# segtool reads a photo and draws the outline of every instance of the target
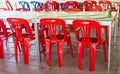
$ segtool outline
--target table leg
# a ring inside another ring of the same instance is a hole
[[[111,48],[111,30],[112,22],[110,26],[109,24],[109,37],[108,50],[108,71],[110,71],[110,60]]]
[[[40,64],[41,60],[41,55],[40,50],[41,48],[39,40],[39,34],[38,30],[39,26],[37,22],[36,24],[36,20],[34,24],[35,30],[35,34],[36,44],[37,54],[38,60],[38,64]]]

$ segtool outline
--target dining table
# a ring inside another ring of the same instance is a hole
[[[0,11],[0,19],[2,19],[6,22],[7,22],[6,19],[9,18],[13,17],[16,18],[22,18],[27,19],[30,23],[34,23],[35,28],[35,32],[36,46],[36,51],[38,51],[38,59],[41,59],[40,49],[42,49],[40,45],[39,47],[40,42],[39,44],[39,39],[38,26],[39,28],[38,24],[40,19],[43,18],[59,18],[65,20],[65,23],[68,24],[72,24],[73,20],[78,19],[87,19],[94,20],[99,22],[101,26],[108,26],[108,35],[109,33],[108,37],[109,41],[108,46],[108,72],[110,69],[110,65],[111,49],[111,42],[112,30],[112,26],[116,26],[117,22],[116,24],[116,20],[117,12],[112,12],[110,17],[109,15],[108,17],[108,11],[100,12],[90,12],[92,11],[84,12],[86,11],[77,12],[71,11],[73,12],[56,11],[51,11],[47,12],[41,11],[42,12],[28,11]],[[37,61],[40,63],[40,60]],[[68,26],[67,24],[66,26]]]

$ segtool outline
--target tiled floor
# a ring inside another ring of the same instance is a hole
[[[13,44],[10,39],[9,41],[9,45],[8,48],[10,49],[5,48],[5,58],[2,60],[0,60],[0,74],[120,74],[120,30],[117,30],[117,39],[116,44],[114,49],[113,47],[114,43],[113,42],[113,37],[112,40],[112,45],[111,43],[112,48],[111,51],[112,49],[111,60],[111,68],[109,72],[107,70],[107,63],[104,62],[103,57],[103,52],[101,51],[97,51],[96,59],[95,64],[95,71],[93,72],[89,72],[89,53],[88,49],[85,50],[84,59],[83,57],[83,62],[82,66],[83,66],[82,70],[78,70],[77,65],[77,47],[75,43],[74,36],[75,35],[72,35],[72,39],[75,57],[73,59],[69,53],[69,48],[65,46],[67,45],[65,43],[64,47],[63,64],[63,67],[60,68],[58,67],[56,50],[55,45],[53,45],[53,48],[51,60],[51,66],[49,67],[46,66],[45,60],[45,56],[43,54],[42,57],[42,62],[39,64],[38,65],[37,52],[35,48],[35,45],[32,45],[30,48],[29,60],[29,64],[27,65],[23,64],[22,53],[19,53],[19,62],[17,65],[15,62],[13,47]],[[34,41],[30,43],[34,44],[36,42]]]

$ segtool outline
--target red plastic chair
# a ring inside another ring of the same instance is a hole
[[[44,5],[44,10],[47,11],[57,11],[55,10],[59,11],[59,6],[60,6],[58,2],[54,1],[47,1]]]
[[[13,10],[12,6],[8,0],[4,1],[6,2],[7,9],[9,10]]]
[[[74,1],[68,1],[64,4],[66,4],[67,8],[78,8],[78,2]]]
[[[60,4],[58,2],[54,1],[53,0],[54,8],[55,10],[59,11],[60,9]]]
[[[117,11],[116,7],[113,7],[112,2],[110,1],[106,1],[106,3],[108,7],[109,8],[113,11]]]
[[[10,32],[11,30],[11,28],[7,28],[3,21],[0,19],[0,24],[1,28],[0,31],[1,29],[0,35],[5,36],[4,37],[5,41],[6,39],[6,44],[5,42],[7,49],[9,49],[8,46],[8,38],[13,36],[14,34],[14,32]],[[5,35],[3,35],[3,34],[4,34]]]
[[[107,9],[111,9],[113,11],[117,11],[116,7],[113,7],[112,2],[110,1],[99,1],[99,5],[102,6],[104,11],[109,10]]]
[[[96,6],[97,4],[97,2],[96,1],[91,1],[92,5],[92,6]]]
[[[102,11],[102,8],[100,6],[96,5],[94,6],[87,6],[85,7],[85,11]]]
[[[73,25],[75,32],[76,38],[78,46],[78,68],[81,69],[82,67],[81,63],[82,65],[82,61],[84,50],[84,46],[88,46],[90,49],[90,71],[94,71],[95,56],[96,54],[96,47],[102,45],[103,46],[104,58],[105,62],[107,62],[107,58],[106,47],[105,42],[101,37],[100,28],[101,28],[99,23],[95,21],[91,20],[75,20],[73,21]],[[96,30],[96,36],[92,37],[91,36],[91,30],[94,29]],[[81,36],[80,37],[77,31],[76,33],[76,29],[80,28],[78,29],[80,29],[79,32]]]
[[[72,12],[70,11],[74,12],[72,11],[77,12],[81,11],[80,7],[79,9],[79,3],[75,1],[68,1],[64,3],[65,7],[64,5],[65,8],[62,10],[66,12]]]
[[[3,59],[4,57],[4,51],[3,40],[5,39],[7,43],[8,37],[8,35],[7,30],[3,21],[0,19],[0,59]]]
[[[85,7],[88,6],[92,6],[92,3],[87,1],[84,1],[83,4]]]
[[[101,12],[102,11],[102,7],[97,5],[95,6],[87,6],[85,7],[85,11],[100,11]],[[103,27],[105,34],[106,45],[107,43],[108,45],[108,27],[106,26],[101,26],[102,29]]]
[[[42,31],[45,29],[43,28],[47,28],[48,29],[46,33],[44,30],[44,37],[46,45],[46,63],[49,67],[50,65],[50,61],[51,51],[52,43],[56,43],[57,45],[58,60],[59,66],[60,68],[62,65],[62,61],[63,49],[63,45],[66,41],[67,43],[70,47],[70,52],[73,58],[74,55],[73,54],[72,46],[70,38],[70,36],[67,36],[66,32],[65,21],[61,19],[53,18],[42,18],[40,21],[40,23]],[[63,32],[63,34],[59,34],[59,30],[58,27],[61,28],[60,31],[62,30]],[[48,33],[47,35],[45,34]]]
[[[27,64],[28,64],[29,49],[28,48],[29,46],[28,45],[30,41],[34,39],[31,29],[28,22],[27,21],[27,20],[20,18],[7,18],[8,23],[9,23],[15,32],[14,41],[14,47],[15,55],[16,63],[18,63],[18,52],[19,42],[20,44],[21,45],[24,58],[24,63]],[[24,29],[23,27],[24,25]]]
[[[13,8],[9,1],[7,0],[5,2],[5,3],[7,7],[8,8],[0,8],[0,10],[13,10]]]

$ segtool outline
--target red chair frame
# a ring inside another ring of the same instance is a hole
[[[72,56],[74,56],[73,53],[72,46],[70,38],[70,36],[67,36],[67,33],[65,25],[65,21],[61,19],[53,18],[42,18],[40,21],[40,23],[42,31],[44,31],[44,28],[46,28],[48,29],[47,32],[44,32],[44,37],[46,45],[46,63],[49,67],[50,65],[50,61],[51,51],[51,47],[52,45],[51,44],[55,42],[57,45],[58,60],[58,63],[60,64],[58,64],[60,68],[62,65],[62,61],[63,49],[63,45],[66,41],[67,43],[70,47],[70,52]],[[62,28],[61,31],[62,29],[63,34],[61,34],[57,33],[56,28],[57,26],[58,28],[58,26]]]
[[[84,46],[88,46],[90,49],[90,71],[94,71],[95,56],[96,54],[96,47],[102,45],[104,54],[104,58],[105,62],[107,62],[107,58],[106,47],[105,41],[101,38],[101,32],[100,34],[101,31],[100,30],[101,28],[99,23],[95,21],[91,20],[75,20],[73,21],[73,25],[75,32],[73,33],[75,33],[78,46],[78,68],[81,69],[82,68],[81,63],[82,65],[82,61],[84,50]],[[95,29],[96,33],[96,37],[91,37],[91,30],[94,29]],[[79,31],[81,32],[82,36],[79,36],[78,32],[76,32],[76,28],[77,30],[79,27],[80,30]]]
[[[28,45],[30,41],[34,39],[34,37],[32,33],[32,31],[27,20],[20,18],[7,18],[8,23],[10,24],[12,28],[15,32],[14,41],[14,47],[15,55],[16,63],[18,63],[18,51],[19,43],[20,41],[20,45],[21,45],[24,58],[24,63],[27,64],[28,64],[29,49],[28,48],[29,46]],[[22,33],[22,31],[24,28],[25,33]]]

